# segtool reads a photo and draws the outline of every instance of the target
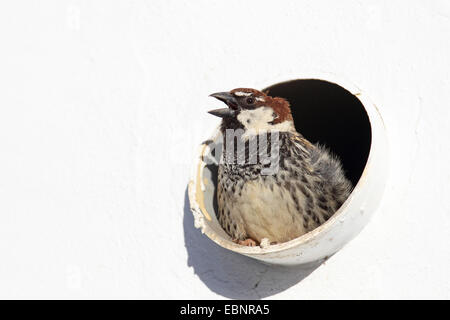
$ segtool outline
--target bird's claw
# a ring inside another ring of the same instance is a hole
[[[244,246],[248,246],[252,247],[257,246],[257,242],[250,238],[248,238],[244,240],[237,240],[236,242],[240,245]]]

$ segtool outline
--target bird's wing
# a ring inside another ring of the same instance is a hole
[[[297,147],[303,151],[308,153],[315,149],[315,146],[310,142],[302,136],[299,134],[293,134],[290,139],[294,144]]]

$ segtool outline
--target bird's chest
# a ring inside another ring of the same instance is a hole
[[[233,216],[243,224],[246,231],[249,236],[259,241],[263,238],[269,238],[269,240],[279,242],[286,241],[304,232],[302,221],[303,218],[299,212],[299,206],[302,206],[305,200],[299,195],[294,193],[288,188],[289,182],[282,179],[281,177],[288,177],[287,173],[282,170],[275,175],[271,176],[258,176],[246,179],[245,175],[235,181],[228,180],[228,186],[222,176],[222,187],[225,194],[224,198],[228,200],[224,204],[227,209]]]

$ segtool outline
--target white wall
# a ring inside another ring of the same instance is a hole
[[[450,5],[448,1],[288,1],[273,2],[249,1],[53,1],[1,2],[0,16],[0,297],[38,298],[296,298],[450,298],[450,205],[449,199],[450,121]],[[357,84],[378,105],[387,126],[391,149],[391,173],[384,199],[372,221],[357,238],[312,273],[296,269],[288,270],[268,267],[219,248],[194,229],[185,192],[196,147],[211,133],[218,121],[205,112],[220,105],[207,94],[240,86],[260,88],[273,80],[313,72],[330,72]]]

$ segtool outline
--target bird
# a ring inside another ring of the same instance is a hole
[[[222,153],[218,168],[216,195],[217,205],[217,218],[221,226],[234,242],[243,246],[256,246],[268,243],[272,245],[286,242],[301,236],[323,224],[339,209],[352,191],[352,184],[346,177],[341,161],[324,145],[310,142],[300,133],[296,131],[289,102],[281,97],[273,97],[264,92],[249,88],[237,88],[230,91],[213,93],[211,96],[225,103],[227,107],[208,111],[213,115],[221,118],[220,131],[223,141]],[[268,159],[277,163],[271,173],[270,169],[273,163],[268,163]],[[269,156],[270,153],[275,153],[275,157]]]

